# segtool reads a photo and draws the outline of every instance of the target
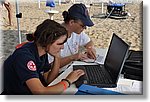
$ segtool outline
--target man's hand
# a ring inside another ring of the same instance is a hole
[[[85,53],[79,53],[72,55],[73,59],[76,60],[81,60],[88,59],[87,54]]]
[[[86,53],[87,53],[87,57],[91,59],[94,59],[95,61],[96,57],[96,50],[92,47],[88,47]]]

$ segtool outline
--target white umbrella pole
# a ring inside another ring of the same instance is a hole
[[[16,0],[16,12],[17,22],[18,32],[19,42],[21,45],[21,37],[20,26],[20,22],[21,14],[19,13],[19,9],[18,0]],[[20,15],[20,16],[19,17],[19,15]]]
[[[38,5],[40,10],[41,5],[40,7],[40,1],[42,0],[38,0]]]

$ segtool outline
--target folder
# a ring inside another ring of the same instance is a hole
[[[118,92],[105,89],[96,87],[97,86],[92,86],[84,84],[82,84],[78,89],[78,90],[75,95],[125,95],[125,94]]]

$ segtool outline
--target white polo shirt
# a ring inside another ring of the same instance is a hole
[[[90,39],[87,34],[86,35],[83,31],[81,34],[72,33],[71,37],[69,38],[68,39],[66,43],[64,45],[64,49],[61,50],[61,56],[64,57],[74,54],[78,53],[80,45],[81,46],[83,46],[87,44],[90,40]]]
[[[72,33],[70,38],[68,38],[66,43],[64,43],[64,49],[62,49],[60,53],[61,53],[61,57],[66,57],[71,55],[74,54],[78,53],[80,45],[81,46],[85,46],[89,41],[90,43],[90,39],[88,35],[83,32],[80,33],[82,34],[77,34],[73,32],[74,33]],[[51,61],[52,63],[53,58],[49,56],[48,58],[50,63]]]

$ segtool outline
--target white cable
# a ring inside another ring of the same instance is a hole
[[[114,6],[111,11],[107,17],[103,20],[101,24],[103,24],[106,19],[110,16],[114,9]]]

